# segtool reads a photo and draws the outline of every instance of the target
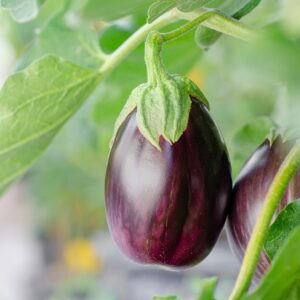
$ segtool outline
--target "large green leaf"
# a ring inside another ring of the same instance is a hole
[[[0,5],[5,8],[10,10],[10,12],[12,16],[16,21],[21,22],[25,22],[31,20],[37,16],[38,12],[38,5],[36,0],[0,0]]]
[[[270,299],[274,300],[295,299],[300,299],[298,298],[290,298],[292,292],[299,295],[300,269],[300,261],[299,257],[300,245],[300,227],[297,227],[291,234],[277,253],[270,269],[261,282],[256,290],[252,293],[243,297],[242,300],[261,300]]]
[[[99,74],[53,56],[48,56],[35,62],[23,71],[9,77],[0,92],[0,160],[1,164],[0,175],[0,189],[4,187],[25,171],[43,152],[61,127],[77,110],[96,87],[100,79]]]
[[[295,227],[300,226],[300,200],[293,202],[286,206],[279,214],[274,222],[271,226],[268,233],[264,246],[267,253],[271,260],[273,259],[278,250],[282,246],[289,235],[295,228]]]

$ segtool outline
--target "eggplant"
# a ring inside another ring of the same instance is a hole
[[[251,236],[253,229],[263,205],[266,195],[271,184],[282,163],[293,145],[292,141],[283,142],[282,138],[279,136],[272,142],[265,140],[255,151],[251,156],[242,169],[239,174],[234,185],[232,196],[231,207],[229,212],[227,233],[230,245],[241,261]],[[300,197],[300,173],[298,170],[289,184],[274,216],[274,218],[286,205]],[[256,282],[263,276],[270,266],[270,261],[266,253],[262,250],[255,275]]]
[[[136,118],[136,111],[132,112],[119,129],[111,150],[107,168],[105,189],[106,209],[108,223],[111,234],[122,252],[137,263],[159,265],[171,268],[184,268],[195,265],[206,257],[213,248],[224,225],[225,220],[228,214],[230,195],[232,190],[231,169],[225,144],[217,127],[205,106],[197,100],[191,99],[192,103],[187,128],[177,142],[171,144],[160,136],[161,151],[152,145],[139,131]]]

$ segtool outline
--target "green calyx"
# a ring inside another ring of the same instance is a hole
[[[126,119],[129,114],[135,110],[137,111],[137,125],[140,131],[146,139],[158,149],[161,150],[160,145],[160,137],[162,137],[171,144],[179,140],[188,125],[189,114],[191,106],[191,98],[198,100],[208,107],[208,101],[198,87],[191,80],[179,75],[172,75],[167,72],[163,64],[161,56],[162,40],[161,36],[156,32],[150,33],[146,42],[145,56],[148,78],[148,82],[140,85],[133,90],[127,101],[116,122],[112,143],[119,128]]]

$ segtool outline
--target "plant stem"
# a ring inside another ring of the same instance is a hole
[[[176,10],[171,10],[155,20],[155,21],[149,24],[146,24],[139,29],[129,38],[115,51],[110,55],[108,57],[105,62],[101,67],[100,72],[103,73],[107,73],[113,69],[130,53],[140,44],[145,40],[147,36],[150,31],[158,29],[164,26],[180,20]]]
[[[248,245],[246,250],[241,268],[233,290],[228,300],[238,300],[247,292],[257,265],[264,242],[273,216],[283,196],[287,186],[300,165],[300,142],[298,141],[286,157],[276,175],[269,189],[260,214],[258,220],[255,225]]]
[[[178,15],[183,19],[190,21],[197,20],[195,19],[203,15],[212,13],[208,18],[201,23],[202,26],[206,27],[233,37],[243,40],[252,40],[256,37],[256,33],[251,29],[245,26],[244,24],[237,20],[222,13],[222,12],[215,10],[202,9],[196,13],[196,12],[185,13],[178,11]],[[198,15],[200,11],[200,16]]]
[[[165,81],[169,79],[169,75],[164,66],[161,54],[163,42],[162,36],[159,32],[153,31],[148,34],[145,44],[145,60],[147,72],[147,82],[152,86],[156,86],[158,83],[158,81]]]
[[[169,40],[173,39],[177,37],[191,29],[200,23],[205,26],[220,32],[243,40],[247,40],[251,39],[255,36],[254,32],[241,23],[215,10],[202,10],[201,15],[193,13],[183,13],[176,9],[173,9],[160,17],[150,24],[146,24],[139,29],[130,37],[116,50],[111,54],[107,56],[104,63],[100,69],[100,73],[105,74],[110,72],[140,44],[145,40],[149,32],[153,31],[180,20],[187,20],[190,22],[176,30],[164,34],[166,39]]]
[[[253,39],[255,35],[252,30],[249,29],[245,26],[236,20],[218,11],[214,10],[203,10],[202,14],[197,17],[192,19],[191,21],[179,28],[167,33],[162,34],[164,41],[168,41],[172,40],[185,33],[192,29],[201,23],[208,21],[209,28],[215,29],[220,32],[225,33],[229,35],[232,35],[243,40]],[[191,14],[179,13],[183,18],[188,19]]]

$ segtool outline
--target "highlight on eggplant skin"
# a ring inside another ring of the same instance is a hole
[[[213,248],[224,225],[225,220],[228,214],[230,194],[232,190],[231,169],[225,144],[215,124],[205,106],[198,101],[193,99],[187,128],[178,141],[172,145],[161,137],[160,143],[162,151],[158,150],[145,139],[138,129],[136,122],[136,112],[131,113],[119,130],[110,154],[106,177],[106,209],[109,228],[114,239],[121,251],[133,260],[140,263],[161,265],[172,268],[184,268],[195,265],[206,257]]]
[[[277,137],[272,144],[268,139],[263,144],[259,146],[246,163],[242,169],[234,185],[230,211],[228,219],[227,234],[231,246],[241,261],[243,257],[253,229],[263,205],[267,192],[274,178],[282,163],[292,146],[293,142],[283,142],[281,137]],[[278,208],[277,213],[285,207],[289,203],[300,197],[300,171],[299,170],[291,181]],[[270,261],[266,253],[262,251],[255,275],[255,281],[258,281],[264,274],[270,266]]]

